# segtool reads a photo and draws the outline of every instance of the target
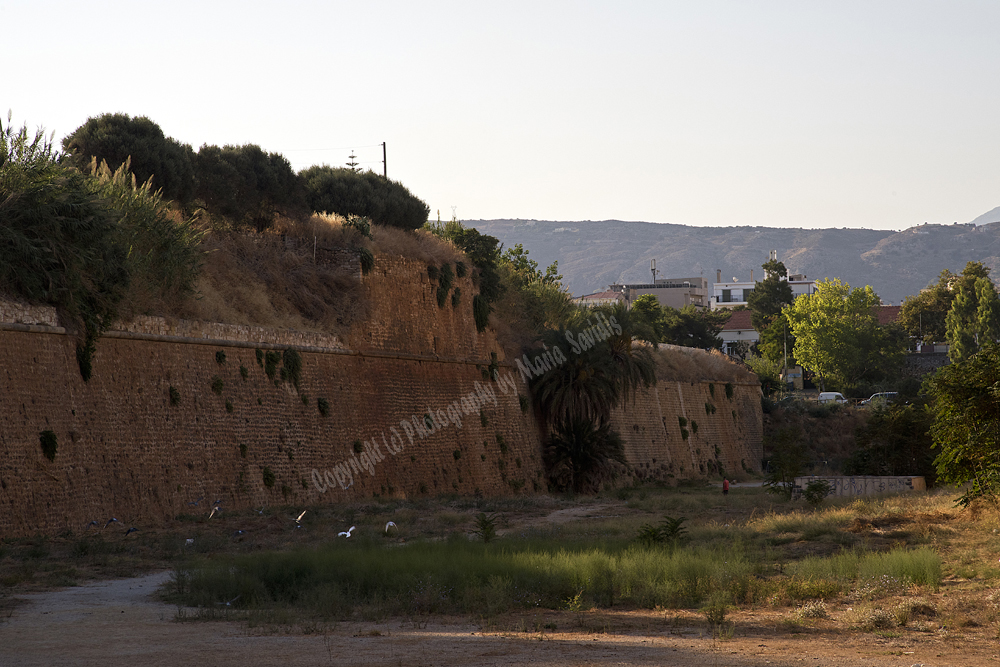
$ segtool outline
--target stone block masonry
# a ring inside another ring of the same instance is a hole
[[[458,305],[437,306],[436,287],[422,262],[378,255],[373,273],[361,278],[370,316],[342,335],[144,317],[120,326],[98,340],[91,381],[81,381],[73,339],[59,326],[54,309],[0,302],[0,537],[83,530],[90,521],[103,522],[113,516],[127,526],[163,525],[180,514],[208,513],[215,499],[228,509],[290,504],[297,507],[378,497],[415,498],[453,493],[484,496],[543,492],[542,435],[531,408],[523,412],[518,394],[529,396],[521,380],[507,393],[483,374],[494,353],[504,373],[518,374],[491,332],[477,333],[470,308],[475,290],[469,277],[454,280],[463,293]],[[730,397],[721,383],[661,383],[616,412],[613,425],[624,437],[628,462],[639,478],[698,477],[760,466],[761,421],[758,385],[735,386]],[[449,407],[476,390],[476,384],[491,386],[496,398],[462,419],[462,428],[450,424],[411,442],[402,424]],[[303,361],[299,386],[268,376],[257,355],[277,354],[295,348]],[[336,467],[364,455],[378,459],[370,466],[355,465],[346,489],[336,479]],[[44,454],[39,437],[45,430],[54,432],[58,444],[52,461]],[[699,423],[682,439],[678,417]],[[402,439],[390,447],[394,427]],[[313,470],[322,476],[323,486],[315,484]],[[371,442],[380,444],[378,454],[370,454]]]
[[[361,442],[390,438],[390,427],[454,403],[484,381],[475,363],[450,363],[380,355],[304,352],[298,391],[288,382],[272,381],[256,359],[256,349],[122,338],[101,339],[94,361],[97,371],[87,384],[80,379],[73,340],[66,335],[0,330],[0,415],[0,536],[83,529],[90,520],[105,521],[112,516],[129,525],[161,525],[181,513],[207,512],[218,498],[227,508],[288,504],[302,505],[377,497],[423,497],[448,493],[497,495],[544,490],[539,438],[530,417],[522,412],[516,395],[495,391],[496,405],[487,402],[479,413],[404,446],[398,454],[386,454],[370,472],[355,475],[350,489],[331,488],[322,493],[312,482],[312,469],[325,470],[359,453]],[[42,455],[40,432],[54,431],[59,442],[53,462]],[[329,406],[325,416],[319,411],[319,398]],[[200,498],[210,499],[196,507],[187,504]],[[226,356],[223,365],[215,357],[221,350]]]
[[[656,385],[638,392],[635,401],[615,411],[612,416],[612,424],[620,433],[624,442],[626,458],[637,478],[664,481],[675,479],[727,476],[731,479],[735,476],[761,472],[763,433],[759,383],[687,382],[661,381]]]

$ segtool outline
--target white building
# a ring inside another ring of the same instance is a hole
[[[735,277],[731,282],[722,282],[721,270],[717,270],[717,280],[713,287],[711,302],[711,309],[726,308],[733,308],[747,305],[748,297],[755,287],[752,269],[749,281],[742,281]],[[786,279],[792,289],[793,299],[803,295],[810,295],[816,292],[816,281],[808,279],[805,274],[789,274]],[[776,251],[771,251],[770,259],[777,259]]]

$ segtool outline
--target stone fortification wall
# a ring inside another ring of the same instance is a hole
[[[299,391],[287,382],[273,382],[258,363],[254,348],[115,338],[101,339],[94,362],[95,374],[87,384],[80,379],[73,340],[66,335],[0,330],[0,365],[3,369],[0,408],[4,416],[0,444],[0,536],[83,528],[90,521],[114,517],[134,525],[159,524],[181,513],[199,511],[187,504],[202,497],[229,507],[334,502],[373,496],[414,497],[450,493],[499,495],[544,490],[537,432],[513,392],[503,393],[497,383],[484,382],[475,363],[423,361],[384,355],[303,352]],[[58,446],[53,462],[43,456],[39,434],[48,429],[57,434]],[[429,412],[435,414],[437,431],[422,438],[416,427]],[[463,410],[461,428],[447,419],[449,405]],[[328,415],[320,414],[319,398],[328,404]],[[220,350],[226,355],[223,365],[215,359]]]
[[[763,439],[759,383],[673,382],[660,380],[655,386],[639,392],[634,401],[614,413],[611,424],[623,437],[626,459],[639,479],[665,480],[723,475],[733,476],[760,471]]]
[[[541,435],[531,408],[523,410],[518,394],[528,395],[514,368],[503,362],[500,383],[483,380],[492,353],[502,362],[505,356],[491,333],[476,333],[471,304],[475,289],[468,277],[454,280],[461,293],[458,306],[437,306],[437,283],[427,278],[426,263],[377,255],[375,270],[362,280],[371,315],[342,336],[145,317],[118,327],[98,341],[90,382],[81,381],[73,338],[58,326],[55,310],[0,302],[0,537],[85,528],[87,522],[115,517],[127,525],[157,525],[183,513],[207,512],[216,499],[226,508],[333,503],[369,497],[422,497],[449,493],[495,495],[545,491]],[[720,383],[660,383],[615,414],[615,425],[625,438],[627,458],[639,477],[659,478],[700,476],[759,466],[760,426],[759,388],[737,384],[730,399]],[[303,361],[298,386],[268,374],[258,358],[295,348]],[[53,461],[44,455],[39,435],[52,430],[58,442]],[[687,438],[681,438],[678,416],[691,421]]]

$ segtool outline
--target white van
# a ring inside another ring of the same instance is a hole
[[[819,404],[831,403],[833,402],[846,404],[848,401],[840,392],[821,392],[818,397]]]

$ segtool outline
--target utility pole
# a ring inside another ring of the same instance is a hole
[[[783,324],[783,350],[784,354],[783,371],[783,381],[785,384],[785,388],[787,391],[787,320]]]
[[[383,174],[385,179],[387,180],[387,173],[386,150],[386,142],[382,142],[383,154]]]

